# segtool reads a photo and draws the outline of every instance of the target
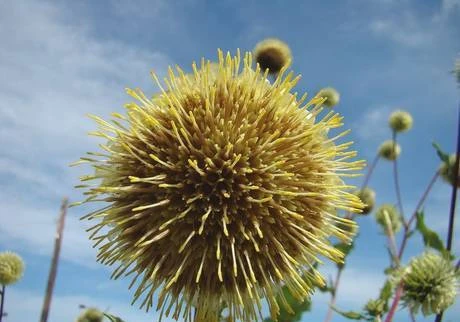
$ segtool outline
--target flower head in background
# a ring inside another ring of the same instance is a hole
[[[139,282],[133,301],[142,298],[141,307],[150,308],[153,304],[153,294],[159,288],[157,309],[164,315],[187,321],[201,321],[216,320],[223,302],[227,306],[231,320],[258,321],[263,297],[267,301],[273,319],[279,314],[280,308],[276,298],[284,298],[282,287],[286,286],[295,298],[302,302],[313,290],[313,285],[324,283],[323,277],[311,266],[323,256],[338,262],[343,261],[343,254],[331,245],[329,238],[333,236],[350,243],[356,225],[353,221],[336,217],[337,208],[358,213],[363,206],[359,199],[342,180],[364,166],[364,161],[351,161],[357,154],[349,150],[351,143],[335,144],[335,139],[328,138],[328,130],[342,126],[342,117],[332,111],[320,120],[318,115],[322,109],[289,93],[299,80],[281,71],[274,84],[267,83],[260,69],[252,70],[252,55],[247,53],[242,63],[239,55],[232,57],[219,51],[219,65],[215,76],[211,75],[209,64],[203,62],[200,69],[194,66],[194,78],[187,77],[178,67],[177,72],[170,71],[166,89],[152,101],[139,90],[127,90],[139,102],[127,104],[127,116],[115,114],[112,123],[94,117],[102,129],[94,134],[107,139],[103,153],[90,153],[102,159],[84,158],[79,162],[89,162],[95,169],[95,173],[81,180],[98,180],[96,185],[82,185],[89,197],[86,201],[103,200],[108,203],[105,207],[87,215],[86,219],[97,219],[90,236],[99,248],[98,261],[110,265],[119,263],[112,276],[116,279],[125,273],[134,275],[133,283]]]
[[[455,172],[456,155],[452,154],[451,156],[450,154],[448,161],[446,162],[442,162],[440,168],[439,167],[439,172],[444,181],[452,185],[454,185],[456,177],[455,174],[456,170]],[[457,187],[460,187],[460,180],[458,180]]]
[[[387,140],[382,143],[379,148],[378,152],[380,157],[391,161],[397,159],[401,152],[401,148],[400,145],[392,140]]]
[[[433,314],[437,314],[445,310],[454,303],[459,287],[459,274],[456,270],[452,262],[441,255],[430,252],[426,252],[418,257],[414,258],[407,267],[402,278],[403,286],[403,293],[402,298],[403,304],[415,313],[419,313],[420,309],[425,316]]]
[[[254,50],[254,55],[256,63],[258,63],[263,72],[268,69],[269,74],[276,74],[280,72],[282,68],[286,67],[290,65],[292,61],[292,56],[291,51],[288,45],[282,41],[278,39],[274,38],[269,38],[262,41],[257,44]]]
[[[456,78],[456,80],[459,86],[460,86],[460,58],[457,58],[455,62],[454,68],[453,72]]]
[[[374,207],[375,203],[376,194],[374,190],[368,187],[364,187],[366,188],[356,191],[355,193],[361,200],[365,206],[362,210],[362,214],[367,214],[371,213]]]
[[[413,124],[413,120],[411,114],[405,111],[401,110],[397,110],[392,113],[389,118],[389,125],[391,129],[395,132],[405,132],[411,129]]]
[[[401,229],[402,223],[400,214],[396,207],[391,204],[382,204],[376,211],[375,216],[377,221],[381,226],[386,233],[388,230],[388,220],[393,233],[397,232]]]
[[[24,263],[21,257],[15,253],[8,251],[0,253],[0,285],[9,285],[15,283],[20,280],[23,275],[24,269]]]
[[[340,96],[339,92],[335,89],[331,87],[327,87],[322,89],[316,94],[316,97],[326,98],[326,99],[323,104],[328,107],[333,107],[338,104],[340,100]]]
[[[85,309],[77,319],[76,322],[103,322],[104,316],[103,312],[95,308],[87,308],[89,309]]]

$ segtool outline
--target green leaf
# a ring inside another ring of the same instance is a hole
[[[432,144],[434,148],[435,148],[440,159],[444,162],[448,162],[449,160],[449,155],[444,152],[441,148],[440,145],[435,142],[432,143]]]
[[[349,319],[356,320],[361,320],[366,318],[360,313],[353,311],[347,311],[347,312],[339,310],[339,309],[333,306],[332,309],[343,316]]]
[[[380,295],[379,296],[380,299],[386,302],[391,298],[392,294],[392,284],[387,280],[384,285],[380,291]]]
[[[416,228],[421,234],[422,235],[425,246],[430,247],[439,251],[444,254],[448,252],[446,250],[442,241],[436,232],[435,232],[427,227],[424,221],[424,215],[423,211],[421,211],[416,213],[416,220],[417,218]]]

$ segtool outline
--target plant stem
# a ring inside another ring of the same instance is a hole
[[[57,230],[55,237],[55,244],[53,256],[46,290],[45,297],[42,309],[41,315],[40,322],[45,322],[47,321],[50,309],[53,290],[56,277],[62,240],[65,220],[68,204],[67,198],[64,198],[61,205],[59,220]]]
[[[457,189],[459,181],[459,174],[460,152],[460,103],[458,109],[457,134],[456,159],[454,169],[455,177],[454,175],[454,180],[452,188],[449,219],[448,234],[447,238],[446,247],[447,251],[450,252],[452,248],[453,232],[455,216],[455,212],[457,195]],[[443,310],[436,316],[435,322],[441,322],[443,317]]]
[[[334,290],[332,294],[332,295],[330,303],[325,320],[323,321],[328,322],[330,321],[332,317],[333,311],[332,307],[334,306],[336,302],[336,297],[339,284],[340,286],[340,281],[343,269],[342,267],[340,268],[338,268],[334,284],[333,288]]]
[[[418,202],[416,207],[408,222],[404,225],[404,235],[398,254],[398,258],[401,259],[407,243],[409,231],[410,231],[410,227],[415,219],[416,218],[416,214],[419,212],[423,205],[434,184],[438,178],[439,176],[439,171],[436,171],[429,183],[422,196]]]
[[[361,189],[363,189],[367,186],[371,176],[380,158],[380,155],[377,153],[368,169],[368,170],[364,178],[363,182],[361,186]]]
[[[397,157],[393,160],[393,170],[395,187],[396,195],[399,209],[401,213],[402,218],[404,218],[404,211],[403,207],[401,194],[399,180],[398,168]],[[392,135],[393,139],[393,154],[395,154],[396,147],[397,143],[397,138],[396,131],[393,131]]]
[[[396,292],[395,297],[392,304],[389,312],[385,320],[385,322],[391,322],[396,311],[400,298],[402,294],[403,288],[402,281],[398,286]]]
[[[5,289],[5,285],[2,285],[1,297],[0,304],[0,322],[2,321],[4,308]]]

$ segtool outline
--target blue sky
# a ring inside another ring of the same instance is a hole
[[[352,128],[350,136],[363,159],[372,159],[379,144],[390,136],[386,119],[392,110],[402,108],[413,114],[414,129],[400,137],[403,152],[400,159],[401,184],[406,212],[410,213],[439,163],[430,143],[435,140],[451,153],[455,148],[456,106],[460,96],[453,77],[449,72],[460,49],[460,1],[369,0],[319,1],[197,1],[140,0],[135,3],[126,1],[71,1],[5,0],[0,2],[0,120],[0,221],[0,251],[8,249],[21,253],[27,264],[24,280],[7,290],[6,305],[9,322],[38,320],[48,272],[56,220],[61,198],[68,195],[73,202],[82,198],[73,187],[86,169],[69,168],[68,164],[76,160],[86,152],[95,150],[97,141],[85,134],[96,127],[84,114],[91,113],[106,117],[113,111],[123,112],[122,106],[131,100],[124,92],[124,87],[141,87],[148,95],[157,91],[148,73],[153,69],[162,76],[169,64],[177,64],[191,71],[191,62],[202,57],[216,59],[216,49],[251,51],[257,42],[267,37],[277,37],[289,43],[294,56],[293,70],[303,76],[295,90],[313,94],[323,86],[333,86],[341,92],[341,102],[336,111],[344,115],[346,126]],[[84,230],[87,224],[79,221],[86,208],[71,208],[67,218],[63,248],[51,313],[50,321],[72,321],[78,313],[78,304],[94,305],[120,315],[129,322],[157,321],[155,312],[146,313],[129,305],[132,293],[127,290],[128,280],[109,281],[110,269],[95,263],[95,254]],[[339,293],[338,307],[346,309],[360,309],[368,299],[376,296],[385,278],[380,269],[388,264],[384,240],[372,217],[359,218],[360,234],[355,252],[350,256]],[[440,181],[435,186],[426,206],[427,221],[445,238],[450,194],[449,186]],[[370,184],[377,192],[377,203],[395,203],[390,163],[380,162]],[[317,293],[313,299],[313,311],[304,316],[304,321],[323,321],[326,312],[328,297]],[[422,251],[420,238],[416,235],[409,245],[404,260]],[[453,321],[460,313],[459,301],[445,315],[445,321]],[[325,277],[335,273],[333,264],[328,263],[322,267]],[[456,238],[454,244],[455,253],[460,255],[460,239]],[[408,321],[407,313],[397,314],[397,321]],[[336,315],[332,321],[345,321]],[[417,321],[433,321],[419,317]],[[460,230],[460,219],[455,228]]]

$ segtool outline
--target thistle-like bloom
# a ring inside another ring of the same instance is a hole
[[[342,181],[343,177],[352,176],[365,165],[363,161],[350,161],[357,153],[348,150],[352,143],[335,144],[335,140],[348,132],[332,138],[327,137],[329,129],[342,126],[342,117],[332,111],[319,120],[320,109],[289,93],[299,79],[281,72],[273,84],[267,83],[259,68],[252,70],[252,54],[246,54],[241,71],[239,54],[234,58],[219,51],[219,67],[215,77],[210,75],[209,64],[203,62],[200,70],[194,65],[193,81],[178,68],[176,73],[170,68],[166,89],[152,101],[139,90],[127,90],[139,103],[127,104],[127,117],[116,113],[113,124],[94,116],[102,130],[94,134],[106,138],[109,142],[102,146],[104,153],[90,153],[103,159],[84,158],[79,162],[90,162],[96,173],[82,180],[100,180],[95,186],[85,185],[89,201],[105,200],[109,205],[90,214],[85,218],[102,220],[91,229],[95,232],[90,236],[99,247],[98,261],[109,265],[119,263],[112,276],[116,279],[126,272],[135,276],[133,282],[139,282],[133,301],[143,297],[142,307],[151,308],[155,290],[160,289],[157,309],[164,315],[187,321],[217,321],[220,309],[225,302],[231,320],[256,321],[260,315],[262,298],[267,301],[273,319],[279,314],[278,295],[283,306],[289,309],[281,288],[285,284],[292,295],[301,302],[313,291],[313,285],[325,283],[321,276],[312,266],[322,255],[338,262],[343,261],[343,254],[331,245],[327,238],[333,236],[350,243],[353,229],[342,229],[337,226],[355,226],[355,222],[336,216],[338,208],[357,213],[364,206]]]
[[[442,162],[442,163],[439,169],[439,172],[442,178],[448,183],[452,185],[454,185],[455,181],[455,170],[456,156],[457,155],[454,154],[450,155],[448,161],[446,162]],[[458,180],[457,185],[457,187],[460,187],[460,180]]]
[[[403,276],[403,293],[402,297],[403,305],[407,307],[416,314],[421,309],[423,315],[437,314],[445,310],[454,303],[459,287],[459,275],[451,261],[440,255],[431,252],[427,252],[413,259],[407,267]]]
[[[375,214],[376,219],[378,223],[379,223],[386,233],[388,233],[388,227],[391,227],[393,233],[398,232],[401,228],[402,223],[400,214],[396,207],[391,204],[382,204],[377,210]]]
[[[413,120],[411,114],[405,111],[401,110],[397,110],[392,113],[389,118],[389,125],[391,129],[395,132],[405,132],[412,128]]]
[[[23,274],[24,270],[24,263],[21,257],[17,255],[17,254],[13,252],[6,251],[1,253],[0,254],[0,285],[9,285],[15,283],[20,280]]]
[[[104,318],[104,317],[103,313],[99,310],[95,308],[88,308],[78,317],[76,322],[102,322]]]
[[[391,161],[396,159],[400,154],[401,153],[401,149],[400,145],[396,143],[392,140],[389,140],[385,141],[380,145],[378,153],[379,153],[380,157]]]
[[[375,203],[376,194],[374,190],[368,187],[364,187],[366,188],[357,191],[354,193],[358,196],[365,206],[362,210],[362,214],[368,214],[373,210]]]
[[[257,44],[254,50],[254,56],[256,61],[264,72],[267,68],[270,74],[276,74],[280,72],[282,68],[286,67],[290,65],[292,61],[292,56],[291,51],[288,45],[282,41],[278,39],[274,38],[269,38],[262,41]]]
[[[326,99],[323,104],[328,107],[333,107],[338,104],[340,100],[340,96],[339,92],[335,89],[331,87],[327,87],[322,89],[316,94],[316,97],[326,98]]]

